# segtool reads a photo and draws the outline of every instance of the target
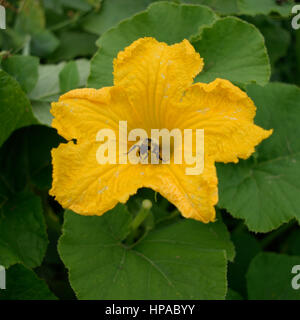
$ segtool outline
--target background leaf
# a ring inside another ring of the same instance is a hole
[[[21,127],[32,124],[37,122],[33,116],[31,107],[28,99],[18,83],[18,82],[1,69],[0,72],[0,120],[1,124],[0,129],[0,147],[14,130]]]
[[[18,81],[22,88],[26,93],[30,93],[35,86],[37,82],[38,78],[38,70],[39,62],[38,58],[31,56],[27,56],[15,55],[2,60],[2,69],[12,76]]]
[[[1,181],[4,182],[12,193],[17,193],[22,191],[27,188],[31,188],[31,190],[36,191],[36,188],[40,190],[47,190],[51,188],[52,180],[51,149],[58,146],[60,142],[65,141],[57,133],[55,129],[50,128],[43,126],[30,126],[16,131],[5,143],[0,150],[0,165]]]
[[[44,28],[46,23],[45,18],[44,11],[39,0],[23,0],[20,4],[20,12],[16,20],[15,29],[21,34],[33,34],[38,32]]]
[[[47,30],[42,30],[41,32],[35,33],[31,41],[31,53],[32,55],[36,55],[40,57],[45,57],[52,53],[59,45],[60,44],[58,39],[51,31]]]
[[[284,2],[281,4],[277,4],[276,1],[270,0],[263,0],[265,1],[257,0],[236,0],[238,1],[239,13],[249,15],[254,15],[263,14],[267,15],[271,13],[275,13],[279,14],[283,16],[290,16],[291,14],[292,9],[293,5],[295,5],[294,1],[290,1]]]
[[[234,14],[238,13],[238,11],[237,0],[225,0],[227,1],[221,0],[181,0],[182,3],[205,5],[210,7],[215,11],[220,14]]]
[[[296,255],[300,256],[300,230],[298,229],[297,229],[290,232],[289,233],[284,242],[285,243],[281,243],[281,251],[291,255]]]
[[[234,14],[239,15],[250,15],[252,16],[261,14],[268,15],[274,13],[283,16],[291,16],[291,9],[294,4],[293,0],[281,4],[277,4],[276,1],[272,0],[224,0],[180,0],[185,3],[189,3],[200,4],[209,6],[218,13],[226,15]]]
[[[129,17],[138,12],[146,9],[148,5],[156,0],[138,0],[140,1],[132,0],[104,0],[99,13],[93,13],[86,18],[83,24],[83,28],[87,31],[98,35],[102,34],[122,20]]]
[[[299,139],[300,129],[298,122],[300,114],[300,89],[295,86],[277,83],[271,83],[264,87],[253,85],[247,87],[247,92],[254,101],[258,109],[255,121],[258,125],[266,129],[274,128],[274,132],[268,140],[262,142],[257,148],[257,152],[248,160],[240,160],[239,164],[219,164],[218,169],[220,201],[219,206],[224,207],[235,217],[244,219],[249,229],[258,232],[269,232],[295,217],[300,222],[300,201],[298,196],[300,188],[300,169],[299,165],[300,147]]]
[[[156,229],[133,247],[127,247],[119,240],[125,227],[130,223],[131,218],[124,205],[118,205],[116,208],[100,217],[87,217],[78,215],[72,212],[66,212],[65,217],[64,232],[59,244],[59,253],[69,269],[71,284],[80,299],[224,299],[226,292],[226,249],[232,259],[233,249],[228,237],[224,233],[224,227],[217,224],[207,225],[191,220],[184,220]]]
[[[268,51],[269,56],[271,64],[275,64],[278,60],[286,55],[291,39],[291,35],[282,25],[282,21],[277,19],[263,16],[258,16],[254,18],[248,18],[248,22],[255,24],[255,26],[259,28],[264,37]]]
[[[228,268],[228,277],[229,287],[237,292],[240,296],[247,297],[246,277],[245,276],[251,261],[262,249],[258,240],[252,235],[243,228],[236,228],[231,234],[231,239],[233,242],[236,250],[236,254],[235,258],[233,262],[229,263]]]
[[[13,264],[22,262],[29,267],[35,267],[40,265],[45,254],[48,242],[47,238],[46,229],[40,198],[29,192],[24,192],[10,196],[9,198],[1,192],[0,225],[0,264],[7,267]]]
[[[0,300],[55,300],[56,298],[52,292],[48,288],[44,281],[40,279],[36,276],[34,272],[28,269],[22,265],[18,264],[11,267],[6,271],[6,282],[7,290],[0,290]]]
[[[72,61],[68,63],[64,66],[64,68],[60,71],[59,76],[60,86],[60,90],[63,94],[64,93],[71,90],[76,88],[79,84],[79,75],[76,63],[75,61]]]
[[[153,3],[146,11],[137,15],[130,19],[124,21],[115,28],[110,30],[104,34],[100,38],[97,42],[99,49],[91,62],[91,73],[88,82],[88,86],[98,88],[112,85],[113,81],[113,60],[117,55],[117,53],[139,38],[148,36],[156,38],[159,41],[163,41],[169,44],[173,44],[189,38],[193,35],[197,34],[201,27],[212,24],[216,17],[214,13],[209,8],[202,6],[180,5],[164,2]]]
[[[227,293],[226,300],[243,300],[242,296],[237,292],[229,288]]]
[[[248,293],[249,299],[268,300],[300,300],[300,291],[293,289],[291,284],[292,278],[296,275],[291,273],[291,271],[294,265],[300,265],[300,257],[283,255],[282,254],[268,253],[264,252],[256,256],[251,263],[247,275]]]
[[[268,82],[270,75],[270,69],[269,62],[265,46],[263,37],[254,26],[236,18],[228,18],[217,20],[211,27],[203,29],[198,41],[191,42],[202,58],[204,58],[204,70],[196,77],[196,81],[203,82],[210,82],[217,78],[223,78],[239,84],[243,85],[255,82],[262,85]]]
[[[60,81],[59,76],[66,64],[63,62],[56,65],[47,64],[49,65],[39,65],[39,75],[38,82],[36,86],[30,94],[29,97],[32,103],[32,108],[35,116],[39,123],[44,124],[50,126],[52,121],[53,117],[50,112],[51,102],[58,100],[59,96],[63,93],[60,87]],[[79,78],[75,79],[78,87],[83,87],[86,85],[87,79],[89,73],[90,67],[89,61],[85,59],[79,59],[75,61],[78,73]],[[75,81],[71,80],[71,87],[74,86]],[[76,67],[72,67],[73,63],[71,65],[71,69]]]
[[[61,44],[57,50],[49,58],[50,60],[55,62],[63,60],[70,60],[79,57],[88,55],[92,55],[96,52],[97,48],[95,44],[97,37],[91,34],[75,31],[65,31],[60,34],[59,40]]]

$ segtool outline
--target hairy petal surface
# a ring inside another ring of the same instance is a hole
[[[127,120],[129,128],[135,128],[139,123],[139,119],[137,119],[133,109],[129,102],[125,91],[117,87],[106,87],[98,90],[86,88],[84,89],[76,89],[68,92],[60,97],[58,102],[52,103],[51,113],[54,117],[52,124],[53,127],[56,128],[59,134],[68,140],[75,139],[89,141],[95,141],[97,133],[100,129],[108,128],[114,130],[118,134],[119,120]]]
[[[212,162],[206,162],[203,174],[195,176],[185,175],[185,166],[173,164],[169,165],[131,164],[114,164],[100,165],[96,159],[96,154],[99,144],[86,142],[78,144],[71,141],[66,144],[62,144],[57,148],[52,150],[53,166],[53,184],[50,192],[62,206],[83,215],[101,215],[112,208],[119,202],[125,203],[131,194],[135,194],[140,187],[148,187],[158,192],[176,206],[184,216],[205,222],[214,221],[215,215],[214,206],[217,202],[217,180],[215,168]]]
[[[256,112],[256,108],[252,100],[244,92],[227,80],[217,79],[209,84],[201,83],[196,83],[187,90],[182,102],[172,111],[182,114],[175,125],[183,129],[187,128],[196,129],[204,129],[205,149],[206,156],[211,157],[217,162],[238,162],[238,158],[247,159],[255,150],[255,146],[259,144],[262,140],[267,138],[272,134],[272,130],[265,130],[253,123]]]
[[[60,144],[58,148],[52,150],[53,176],[53,184],[50,192],[60,203],[64,208],[68,208],[82,215],[101,215],[112,208],[119,202],[125,203],[132,194],[136,193],[137,189],[142,186],[143,178],[141,165],[98,164],[96,157],[96,153],[100,143],[83,142],[79,144],[75,144],[71,141],[66,144]]]
[[[114,62],[114,84],[123,87],[126,91],[134,107],[141,115],[144,119],[144,125],[149,129],[166,127],[166,122],[169,112],[168,107],[170,101],[179,101],[185,91],[193,82],[194,77],[203,69],[203,61],[190,43],[186,40],[174,45],[169,46],[165,43],[159,42],[153,38],[141,38],[133,43],[123,51],[120,52]]]
[[[148,187],[158,192],[176,206],[183,216],[187,218],[192,218],[207,223],[215,220],[215,210],[214,206],[218,200],[218,195],[216,170],[214,164],[211,160],[206,160],[203,173],[200,175],[186,175],[185,166],[176,164],[152,166],[152,175],[148,175],[147,179],[144,183],[144,187]]]

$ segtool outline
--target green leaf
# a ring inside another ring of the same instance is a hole
[[[185,5],[178,5],[174,3],[163,2],[159,2],[153,4],[145,11],[129,19],[122,22],[115,28],[108,31],[101,36],[97,43],[99,49],[91,62],[91,73],[88,82],[88,86],[98,88],[105,86],[109,86],[113,84],[113,59],[117,56],[118,52],[122,50],[140,37],[150,36],[155,38],[159,41],[163,41],[169,44],[178,43],[184,39],[188,39],[199,32],[200,28],[212,24],[216,18],[215,14],[208,8],[203,6]]]
[[[61,63],[56,65],[40,65],[38,71],[39,75],[37,85],[30,94],[29,98],[34,101],[45,101],[50,102],[55,100],[53,99],[57,99],[60,93],[59,80],[59,74],[65,65],[65,63]]]
[[[256,15],[260,14],[267,15],[272,13],[276,13],[282,16],[289,16],[291,15],[292,7],[296,4],[292,1],[285,2],[280,5],[275,2],[277,1],[271,0],[237,0],[240,14],[251,15]]]
[[[11,56],[3,60],[2,61],[2,67],[4,71],[5,71],[15,78],[20,84],[23,90],[28,93],[35,87],[38,77],[38,68],[39,62],[38,58],[32,56],[28,56],[14,55],[16,56]]]
[[[158,3],[150,6],[148,10],[123,22],[117,27],[108,31],[98,40],[97,44],[100,48],[91,63],[91,73],[88,85],[97,88],[104,86],[112,85],[112,62],[117,53],[137,39],[144,36],[152,36],[161,41],[172,43],[179,42],[184,38],[190,38],[196,49],[204,59],[205,67],[195,81],[209,82],[218,77],[227,79],[242,85],[251,83],[266,84],[270,76],[270,67],[263,37],[253,25],[236,18],[226,18],[218,20],[212,25],[216,18],[205,6],[179,5],[171,3]],[[174,30],[174,25],[180,26],[180,30]],[[195,38],[201,27],[202,32]],[[161,21],[165,22],[162,29]]]
[[[224,15],[235,14],[238,12],[237,0],[188,0],[181,0],[182,3],[194,4],[203,5],[209,6],[211,8],[215,11],[219,13]]]
[[[47,12],[49,9],[53,11],[58,14],[62,14],[63,13],[62,2],[61,0],[43,0],[43,5]]]
[[[289,233],[287,237],[285,237],[284,241],[281,245],[281,251],[288,254],[300,256],[300,230],[299,228]]]
[[[296,4],[291,0],[280,5],[276,3],[276,0],[214,0],[182,0],[180,2],[206,5],[210,7],[217,12],[224,15],[234,14],[237,15],[248,15],[253,16],[261,14],[264,15],[268,15],[274,13],[283,16],[290,16],[292,7]]]
[[[97,37],[93,35],[87,33],[70,31],[65,31],[59,37],[60,41],[60,45],[56,51],[51,55],[50,60],[53,61],[70,60],[80,56],[80,57],[87,56],[92,56],[96,52],[97,48],[95,44]]]
[[[76,62],[74,61],[69,61],[64,67],[59,74],[60,88],[61,92],[64,93],[71,90],[76,88],[79,84],[79,75]]]
[[[282,27],[280,21],[279,22],[263,16],[258,16],[260,17],[255,17],[254,21],[255,25],[259,28],[263,35],[265,39],[266,45],[270,59],[271,64],[273,64],[286,55],[291,39],[291,33]]]
[[[79,74],[79,82],[78,86],[81,87],[86,87],[87,82],[89,74],[90,74],[90,62],[86,59],[78,59],[74,61],[76,61],[77,67]]]
[[[116,208],[100,217],[90,217],[78,215],[70,211],[66,211],[63,233],[59,243],[59,251],[62,258],[69,270],[71,284],[80,299],[224,299],[226,292],[226,256],[233,258],[233,248],[228,235],[224,226],[219,224],[205,224],[191,220],[182,219],[178,222],[161,227],[151,232],[132,247],[127,247],[120,241],[126,232],[132,218],[124,205],[119,204]]]
[[[88,11],[92,9],[92,6],[87,2],[89,1],[83,0],[61,0],[62,4],[67,7],[77,10],[80,10],[84,12]]]
[[[5,50],[10,51],[8,50],[19,48],[24,46],[24,36],[22,36],[17,32],[7,26],[5,32],[2,32],[1,35],[2,40],[1,47],[2,50]]]
[[[43,57],[47,56],[53,52],[59,45],[59,41],[55,35],[51,32],[48,30],[43,30],[39,32],[35,34],[34,33],[31,43],[31,53],[38,56]]]
[[[7,267],[16,263],[23,263],[30,268],[35,267],[40,265],[45,254],[48,243],[46,229],[40,198],[29,192],[25,191],[18,194],[12,195],[4,194],[1,192],[0,197],[1,201],[0,214],[0,264]]]
[[[52,121],[53,117],[50,112],[50,103],[57,100],[62,93],[60,87],[59,73],[63,70],[65,64],[64,62],[56,65],[39,65],[39,76],[38,81],[36,86],[30,94],[29,97],[31,100],[33,112],[39,123],[44,124],[50,126]],[[79,74],[79,80],[78,87],[82,87],[86,85],[87,79],[89,73],[90,67],[89,61],[85,59],[79,59],[75,61]]]
[[[15,30],[23,38],[23,42],[27,43],[27,49],[32,55],[36,55],[42,57],[46,56],[53,52],[59,44],[58,40],[52,32],[46,29],[46,22],[45,13],[40,0],[23,0],[20,4],[20,8],[16,20],[15,26]],[[17,48],[18,50],[21,48]],[[23,46],[24,51],[24,45]]]
[[[148,5],[156,0],[138,0],[140,1],[132,0],[104,0],[99,13],[93,13],[86,18],[84,24],[83,22],[83,27],[86,31],[100,35],[102,34],[122,20],[129,17],[138,12],[146,9]]]
[[[242,85],[253,83],[257,83],[263,85],[268,82],[270,75],[270,69],[268,57],[264,42],[264,38],[254,26],[237,18],[229,17],[218,20],[210,27],[204,28],[199,36],[199,40],[195,40],[191,43],[204,59],[204,70],[196,77],[196,81],[205,82],[210,82],[217,78],[223,78]]]
[[[6,290],[0,290],[0,300],[53,300],[57,298],[54,295],[48,288],[45,282],[37,277],[35,273],[22,265],[18,264],[11,267],[6,271]]]
[[[297,62],[296,70],[295,75],[296,73],[296,80],[298,85],[300,85],[300,30],[297,30],[295,33],[295,58]]]
[[[5,181],[11,191],[15,193],[20,192],[29,186],[38,188],[40,190],[47,190],[51,188],[52,180],[51,149],[58,146],[60,142],[64,141],[57,133],[54,129],[43,126],[30,126],[16,131],[5,143],[0,150],[0,180]]]
[[[226,300],[243,300],[243,297],[237,292],[229,288],[227,293]]]
[[[93,6],[96,10],[99,10],[100,6],[101,7],[103,0],[86,0],[89,4]]]
[[[300,131],[299,121],[300,113],[300,89],[296,86],[278,83],[271,83],[264,87],[253,85],[247,87],[247,92],[254,101],[257,107],[256,123],[266,129],[274,128],[273,135],[258,146],[254,157],[247,160],[240,160],[239,164],[218,165],[219,187],[220,200],[218,205],[227,209],[234,217],[244,219],[249,229],[258,232],[267,232],[277,228],[282,224],[294,218],[300,221],[300,200],[299,196],[300,186],[300,145],[299,141]]]
[[[31,107],[28,99],[18,83],[18,82],[1,69],[0,72],[0,121],[1,125],[0,130],[0,147],[3,143],[10,135],[15,129],[35,123],[37,123],[33,116]]]
[[[40,31],[45,28],[45,18],[44,11],[39,0],[23,0],[20,4],[20,10],[17,16],[15,28],[20,34],[34,34]]]
[[[233,263],[229,263],[228,268],[228,277],[229,287],[246,297],[247,296],[246,281],[245,275],[251,261],[261,250],[260,244],[253,235],[252,235],[244,229],[237,228],[237,230],[234,230],[231,235],[231,238],[234,244],[236,251],[236,255],[235,259]]]
[[[256,256],[251,263],[247,274],[248,296],[249,299],[262,300],[300,300],[300,290],[293,289],[291,282],[295,274],[292,274],[292,269],[294,265],[300,265],[300,257],[283,255],[283,254],[268,253],[264,252]]]

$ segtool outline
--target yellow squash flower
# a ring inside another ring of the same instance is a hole
[[[218,200],[217,180],[215,162],[238,162],[238,158],[247,159],[254,151],[254,147],[272,134],[272,130],[267,131],[252,123],[256,112],[256,107],[247,94],[226,80],[218,79],[208,84],[202,83],[193,84],[193,80],[203,67],[203,60],[187,40],[171,46],[151,38],[141,38],[119,53],[114,62],[114,86],[97,90],[88,88],[73,90],[61,96],[58,101],[52,104],[51,112],[54,117],[52,125],[69,142],[60,144],[58,148],[52,150],[53,166],[53,184],[50,192],[62,206],[83,215],[101,215],[112,208],[119,202],[125,202],[142,187],[150,188],[158,192],[176,206],[184,217],[199,220],[206,223],[215,219],[215,206]],[[201,175],[185,175],[185,164],[108,164],[102,165],[98,163],[95,156],[100,143],[96,141],[97,132],[102,128],[108,128],[116,131],[116,137],[120,120],[127,120],[128,129],[143,128],[148,132],[152,129],[204,129],[205,151],[204,169]]]

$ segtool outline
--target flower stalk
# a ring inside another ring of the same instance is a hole
[[[151,211],[152,206],[152,202],[150,200],[146,199],[144,201],[143,199],[142,205],[138,213],[132,222],[131,226],[131,230],[137,230],[139,227],[144,221],[147,218]]]
[[[133,220],[129,228],[130,232],[124,242],[127,245],[131,245],[137,241],[140,237],[142,235],[140,230],[139,228],[146,219],[151,213],[152,203],[149,199],[144,199],[142,203],[141,207],[135,218]]]

